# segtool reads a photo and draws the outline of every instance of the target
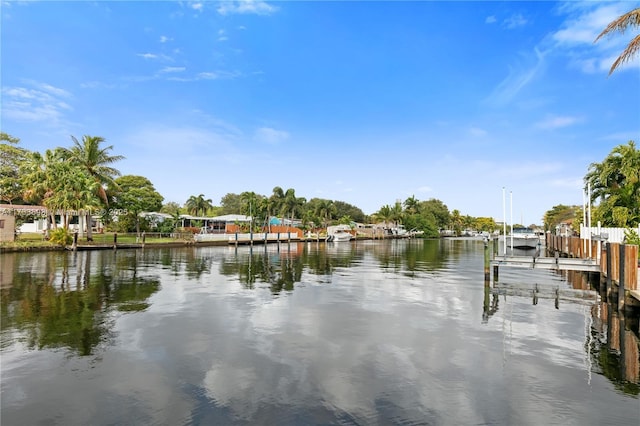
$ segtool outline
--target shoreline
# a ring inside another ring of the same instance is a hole
[[[59,251],[120,250],[120,249],[129,250],[133,249],[156,248],[197,247],[224,246],[241,246],[252,245],[249,240],[236,242],[234,241],[222,240],[224,241],[209,241],[203,242],[185,241],[146,243],[128,243],[114,245],[112,244],[78,244],[75,248],[71,246],[26,245],[22,246],[0,246],[0,254],[9,253],[34,252]],[[307,238],[298,238],[296,239],[268,242],[267,245],[271,244],[292,243],[308,243],[306,242],[326,243],[325,239]],[[398,239],[406,239],[408,238],[387,237],[389,238],[376,239],[369,237],[357,237],[349,242],[373,240]],[[258,246],[266,245],[263,241],[254,241],[253,245]]]

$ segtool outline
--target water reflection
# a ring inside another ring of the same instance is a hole
[[[598,274],[575,271],[562,271],[557,274],[567,280],[568,287],[561,290],[559,285],[541,286],[536,283],[523,284],[516,282],[485,284],[484,293],[482,322],[486,324],[499,311],[500,299],[505,306],[510,298],[522,299],[531,298],[531,305],[535,306],[539,304],[541,299],[553,301],[553,305],[556,310],[560,309],[562,303],[580,304],[585,306],[585,341],[583,346],[590,363],[589,370],[604,375],[623,393],[633,395],[640,395],[640,354],[639,317],[637,312],[632,311],[626,316],[618,311],[617,298],[608,302],[604,293],[601,299],[598,294]]]
[[[71,254],[50,253],[34,256],[35,263],[29,262],[29,257],[12,254],[2,254],[2,269],[13,271],[11,283],[5,279],[0,290],[2,311],[1,315],[2,349],[18,341],[23,341],[28,349],[66,348],[80,355],[92,355],[96,347],[112,339],[113,319],[110,314],[114,309],[122,312],[141,311],[149,307],[148,298],[159,289],[159,279],[137,276],[136,256],[125,258],[117,256],[115,263],[113,253],[96,253],[88,251]]]
[[[599,304],[560,299],[557,310],[552,299],[541,298],[533,305],[530,292],[526,297],[482,291],[482,241],[412,241],[348,242],[348,244],[296,243],[263,246],[186,248],[114,252],[25,254],[2,256],[2,417],[3,424],[279,424],[629,424],[637,419],[637,392],[630,386],[635,370],[632,338],[619,332],[626,327]],[[570,287],[563,279],[549,273],[505,272],[500,277],[506,282]],[[72,304],[71,316],[61,315],[65,304]],[[41,341],[41,329],[46,326],[49,337]],[[22,347],[27,337],[34,342],[29,348]]]

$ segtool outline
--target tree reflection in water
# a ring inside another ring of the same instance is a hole
[[[9,263],[13,263],[12,285],[3,284],[1,291],[2,298],[1,327],[3,348],[16,340],[22,340],[28,349],[66,348],[80,355],[93,355],[99,345],[107,344],[114,336],[112,331],[114,319],[110,313],[114,310],[125,312],[140,311],[149,307],[148,298],[160,288],[159,279],[138,276],[136,256],[130,256],[124,260],[113,262],[114,252],[87,252],[73,253],[44,253],[28,257],[21,254],[3,254],[3,268]]]

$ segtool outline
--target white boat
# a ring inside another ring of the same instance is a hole
[[[343,230],[339,229],[332,232],[332,233],[327,236],[327,241],[330,242],[338,242],[349,241],[353,238],[352,234]]]
[[[539,236],[533,229],[524,227],[514,227],[512,232],[507,238],[507,243],[510,247],[518,249],[533,249],[537,248],[541,241]]]

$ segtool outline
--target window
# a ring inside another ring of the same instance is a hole
[[[1,220],[0,221],[0,229],[3,229],[5,224],[5,220],[3,219]]]

